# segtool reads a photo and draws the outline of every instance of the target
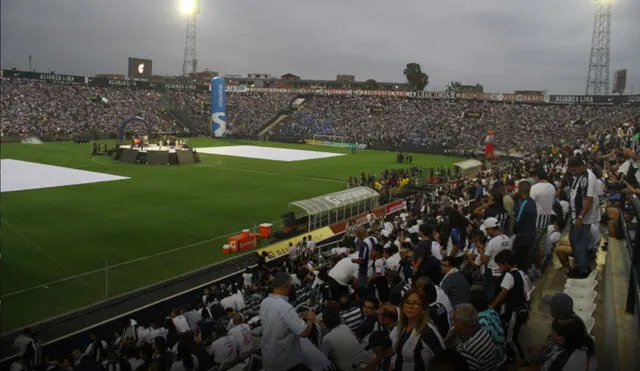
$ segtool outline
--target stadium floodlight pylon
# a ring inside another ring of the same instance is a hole
[[[589,65],[586,87],[586,95],[607,95],[609,91],[610,59],[611,27],[611,11],[613,0],[594,0],[597,8],[595,12]]]
[[[192,73],[197,73],[197,64],[198,62],[196,52],[196,16],[200,13],[199,0],[181,0],[181,12],[187,17],[186,34],[182,72],[183,76],[186,76]]]

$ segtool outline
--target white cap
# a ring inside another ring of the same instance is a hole
[[[496,218],[490,217],[491,218],[487,218],[482,225],[487,229],[490,228],[498,228],[499,226],[499,222]]]

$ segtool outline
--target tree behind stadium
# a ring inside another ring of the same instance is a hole
[[[425,89],[428,84],[428,75],[421,70],[420,64],[416,63],[408,63],[404,70],[404,74],[407,80],[410,90],[417,91],[421,91]]]

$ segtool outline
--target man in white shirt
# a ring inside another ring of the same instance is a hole
[[[307,312],[306,320],[301,319],[296,312],[295,308],[288,303],[288,297],[291,292],[291,277],[285,273],[277,273],[272,282],[273,292],[260,303],[260,317],[263,329],[261,343],[263,368],[267,371],[288,370],[303,363],[304,359],[301,342],[301,337],[308,337],[315,324],[315,313]]]
[[[490,217],[485,220],[483,225],[487,233],[490,238],[487,243],[485,249],[479,248],[480,261],[484,266],[484,289],[490,299],[493,299],[495,294],[499,279],[502,273],[495,261],[495,257],[500,251],[509,249],[510,250],[512,246],[512,240],[501,232],[499,221],[495,218]]]
[[[232,319],[234,326],[229,330],[229,334],[234,340],[236,344],[240,357],[242,358],[250,354],[254,346],[253,335],[250,328],[247,324],[243,323],[243,317],[239,314],[235,314]]]
[[[547,231],[547,227],[550,225],[553,212],[553,207],[556,197],[556,189],[554,185],[548,181],[546,172],[542,169],[538,169],[532,176],[536,182],[530,189],[530,196],[536,203],[537,214],[536,231],[536,239],[532,251],[534,255],[532,257],[532,262],[539,266],[538,258],[541,257],[545,247]]]
[[[224,364],[228,364],[235,361],[238,356],[238,348],[235,341],[228,333],[226,328],[222,327],[216,327],[216,333],[219,337],[208,347],[208,353],[213,356],[214,362],[221,365]]]
[[[221,305],[223,309],[231,308],[236,313],[239,309],[237,305],[237,301],[235,295],[236,294],[230,294],[225,297],[220,301],[220,305]]]
[[[349,293],[349,285],[353,283],[355,275],[357,277],[359,268],[358,264],[354,263],[352,255],[347,257],[343,258],[328,272],[329,280],[329,285],[332,297],[334,300],[338,300],[345,292]]]

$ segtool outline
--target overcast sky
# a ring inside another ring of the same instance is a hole
[[[409,62],[418,62],[430,77],[428,89],[443,89],[452,79],[468,83],[482,83],[489,92],[508,92],[518,89],[546,90],[552,93],[584,94],[595,6],[590,0],[203,0],[197,22],[197,48],[200,70],[205,68],[227,74],[267,73],[278,75],[290,72],[305,78],[334,79],[337,73],[354,74],[357,80],[403,81],[402,69]],[[126,73],[128,56],[152,58],[155,74],[178,74],[181,70],[184,47],[186,21],[179,11],[179,0],[2,0],[0,4],[1,28],[1,62],[3,68],[28,69],[28,55],[33,55],[33,68],[39,71],[92,75],[98,73]],[[640,0],[615,0],[612,25],[611,73],[620,68],[629,68],[627,90],[640,91]]]

